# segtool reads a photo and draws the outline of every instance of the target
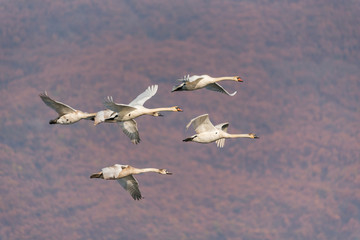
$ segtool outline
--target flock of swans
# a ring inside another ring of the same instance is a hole
[[[93,113],[84,112],[73,108],[61,102],[55,100],[49,97],[46,91],[39,95],[43,102],[58,113],[58,117],[49,121],[49,124],[61,124],[65,125],[75,123],[83,119],[94,121],[94,126],[103,122],[112,123],[117,123],[121,126],[122,130],[130,139],[132,143],[136,144],[140,143],[140,138],[135,118],[145,115],[158,116],[162,116],[161,111],[183,112],[179,106],[155,108],[147,108],[143,106],[145,102],[155,95],[158,89],[158,85],[152,85],[128,104],[123,104],[115,103],[111,96],[106,97],[103,103],[106,109]],[[234,138],[249,138],[254,139],[258,138],[256,134],[252,133],[246,134],[231,134],[227,132],[229,123],[222,123],[214,126],[211,122],[208,114],[203,114],[190,120],[186,127],[188,129],[191,125],[194,129],[196,134],[189,137],[183,140],[185,142],[195,142],[204,144],[214,142],[220,148],[224,147],[225,139]],[[143,198],[140,191],[138,182],[132,175],[148,172],[156,172],[160,174],[169,175],[173,174],[165,169],[149,168],[136,168],[129,165],[124,165],[116,164],[112,166],[103,168],[100,172],[92,174],[89,178],[98,178],[108,180],[117,180],[124,189],[129,192],[134,200],[139,200]],[[234,97],[236,91],[231,94],[216,82],[227,80],[242,82],[244,81],[238,76],[213,78],[207,75],[193,76],[186,75],[180,79],[181,84],[173,87],[172,92],[177,91],[190,91],[205,88],[209,90],[220,92]]]

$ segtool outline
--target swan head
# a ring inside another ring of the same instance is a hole
[[[252,133],[249,133],[249,137],[253,139],[259,139],[259,138],[256,134]]]
[[[179,112],[183,112],[183,111],[180,107],[176,106],[172,107],[174,108],[174,111]]]
[[[171,175],[173,174],[165,169],[159,169],[159,174],[167,175]]]
[[[239,82],[243,82],[244,81],[240,78],[242,77],[236,76],[235,79],[235,81]]]

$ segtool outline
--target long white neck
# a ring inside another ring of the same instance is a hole
[[[225,136],[223,137],[228,138],[253,138],[248,134],[231,134],[227,133],[223,135]]]
[[[178,111],[173,107],[161,107],[163,108],[158,108],[146,109],[146,113],[144,114],[153,115],[155,114],[153,113],[157,113],[163,111]]]
[[[232,80],[236,81],[236,78],[232,76],[228,77],[223,77],[213,78],[215,83],[216,82],[217,82],[225,80]]]
[[[143,168],[141,169],[135,168],[134,173],[135,174],[143,173],[148,172],[154,172],[159,173],[160,171],[159,169],[155,168]]]
[[[90,113],[79,111],[78,110],[78,114],[80,114],[82,118],[90,118],[95,117],[97,113]]]

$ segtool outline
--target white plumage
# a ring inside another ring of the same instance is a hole
[[[210,121],[208,114],[204,114],[192,119],[186,126],[187,130],[192,125],[196,133],[196,134],[183,140],[185,142],[189,142],[207,143],[216,142],[218,148],[224,147],[225,139],[230,138],[258,138],[255,133],[243,134],[231,134],[227,133],[227,128],[228,130],[229,123],[222,123],[215,126]]]

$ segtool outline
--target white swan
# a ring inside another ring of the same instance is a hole
[[[191,76],[191,78],[189,75],[185,76],[182,79],[178,79],[183,82],[179,85],[173,87],[172,92],[177,91],[190,91],[205,88],[209,90],[215,91],[219,92],[224,93],[230,96],[234,96],[237,92],[235,90],[235,92],[231,94],[228,92],[219,84],[217,82],[225,80],[231,80],[239,82],[243,82],[243,81],[239,76],[227,77],[221,77],[215,78],[211,77],[208,75],[195,75]]]
[[[49,124],[72,124],[77,122],[81,120],[81,119],[94,120],[96,113],[88,113],[77,110],[65,104],[58,101],[56,101],[52,99],[48,96],[46,91],[43,93],[39,94],[40,97],[45,104],[57,112],[59,116],[55,119],[49,121]]]
[[[110,96],[107,97],[104,102],[105,107],[117,113],[119,115],[114,120],[120,121],[124,121],[136,118],[142,115],[162,116],[159,112],[164,111],[183,112],[178,106],[170,107],[156,108],[150,109],[143,106],[145,102],[155,95],[158,89],[158,85],[153,85],[148,87],[145,91],[138,96],[131,102],[128,104],[118,104],[114,102],[112,97]]]
[[[127,105],[114,103],[112,97],[107,97],[104,102],[104,105],[109,109],[100,111],[96,114],[94,124],[96,125],[102,122],[117,122],[121,127],[123,131],[130,139],[132,143],[137,144],[140,142],[140,138],[136,121],[133,119],[142,115],[162,116],[160,112],[163,111],[170,111],[181,112],[182,110],[178,107],[157,108],[151,109],[143,107],[143,104],[153,96],[157,93],[158,85],[154,85],[148,87],[143,93],[138,96],[131,102]]]
[[[132,175],[148,172],[155,172],[160,174],[169,175],[173,174],[165,169],[150,168],[146,168],[138,169],[140,168],[135,168],[129,165],[125,165],[115,164],[115,165],[108,167],[103,168],[100,172],[92,174],[89,178],[99,178],[107,180],[117,180],[124,189],[129,192],[134,200],[139,200],[143,198],[139,189],[139,185],[137,180]]]
[[[191,120],[185,128],[189,128],[192,124],[196,133],[196,134],[183,140],[185,142],[189,142],[189,141],[193,142],[204,143],[216,142],[217,146],[221,148],[224,147],[225,139],[230,138],[260,138],[253,133],[245,134],[231,134],[227,133],[227,129],[230,123],[222,123],[215,126],[210,121],[208,114],[203,114]]]

